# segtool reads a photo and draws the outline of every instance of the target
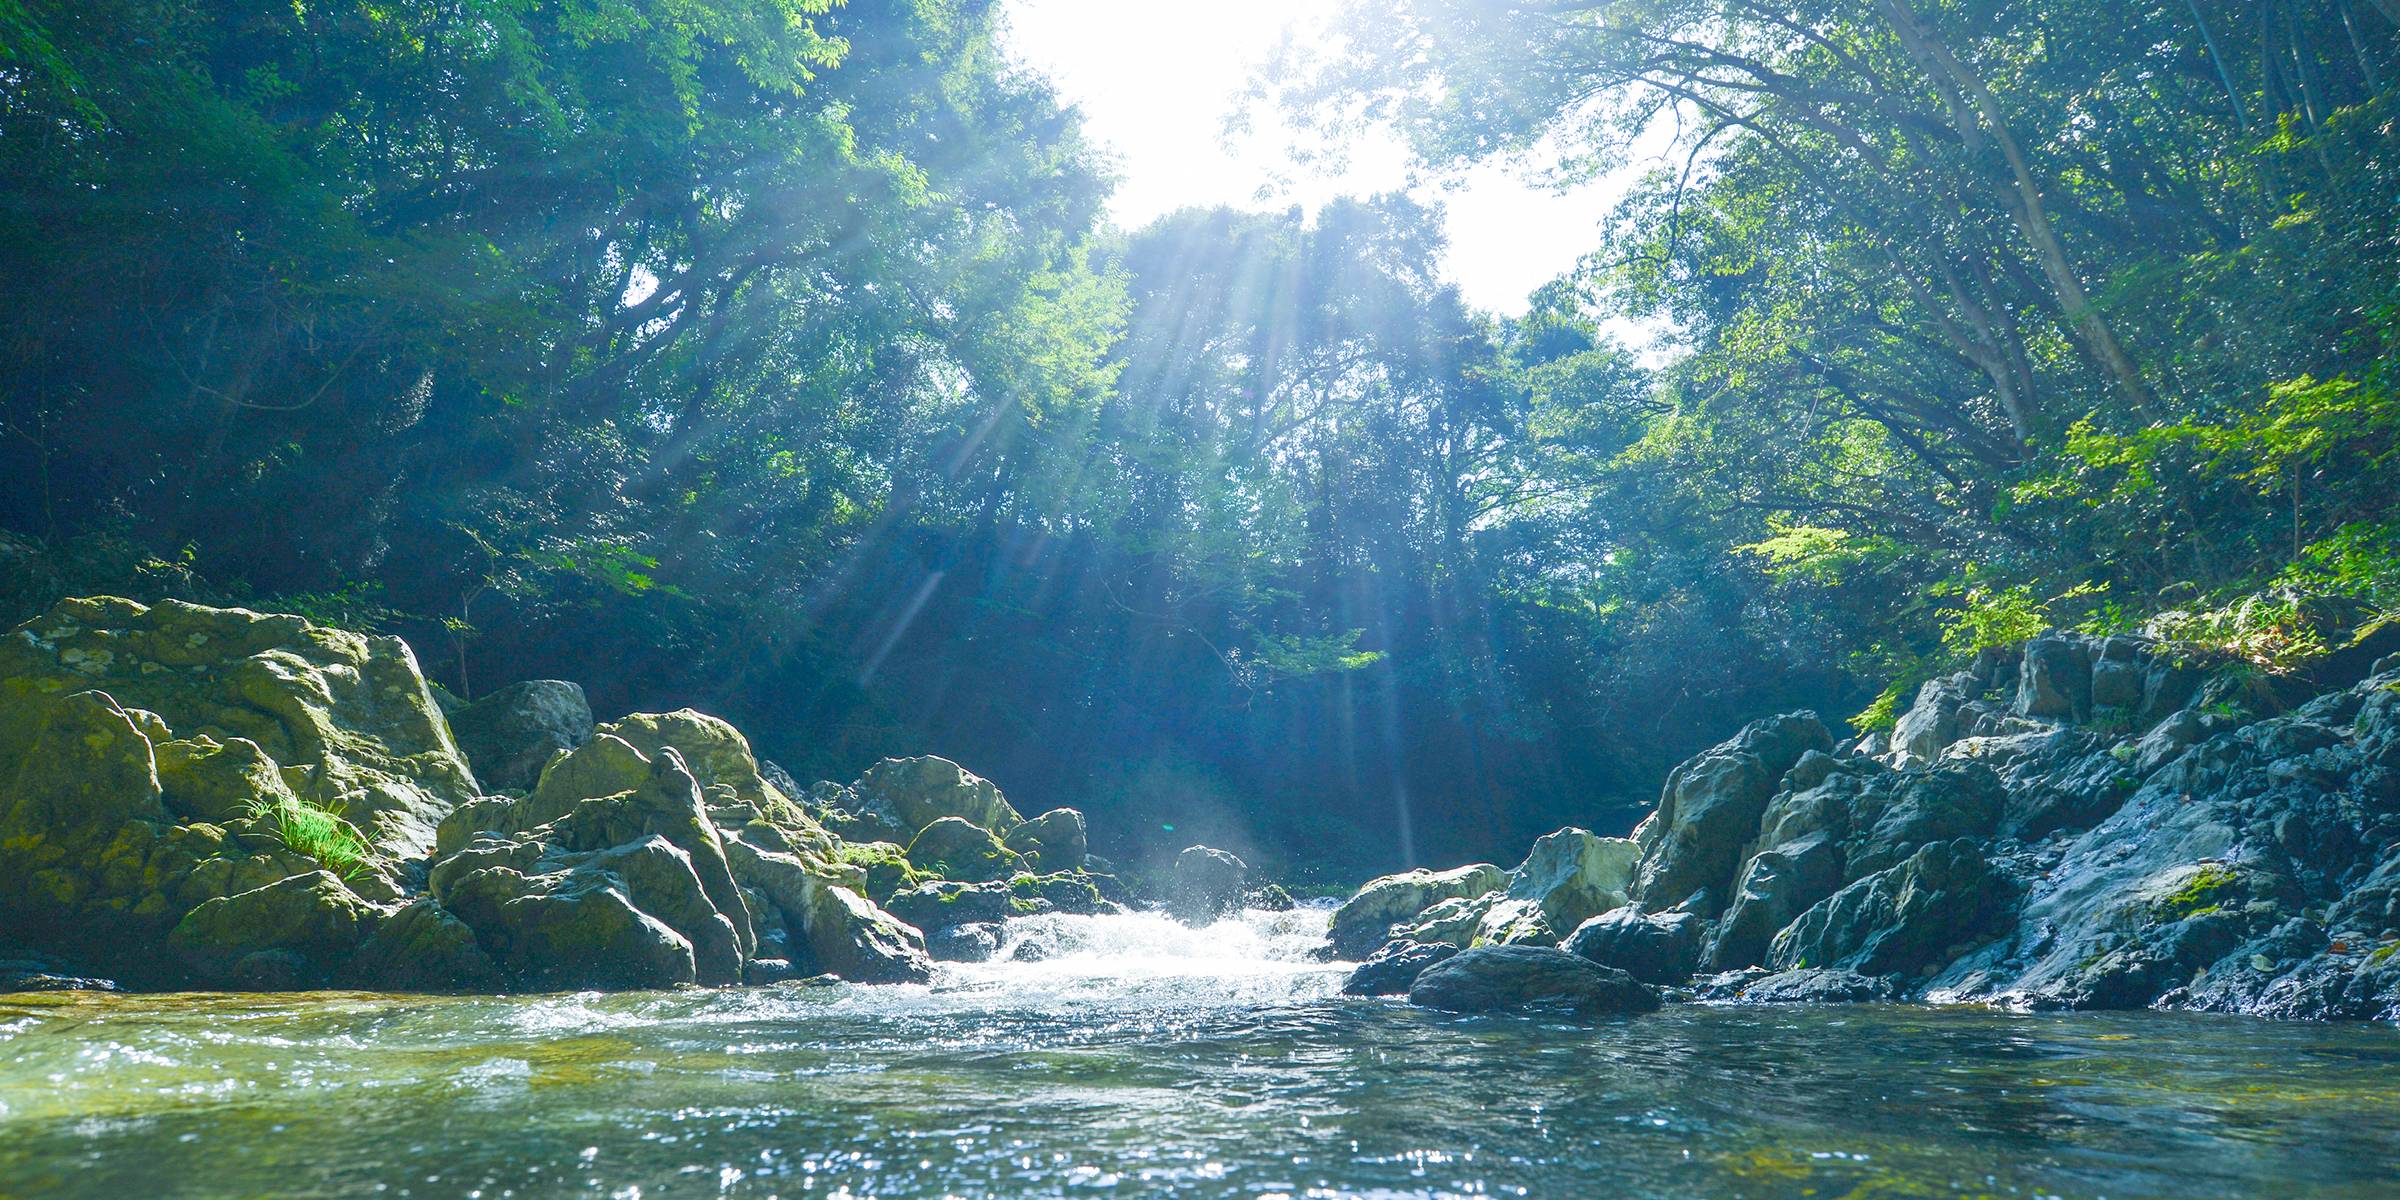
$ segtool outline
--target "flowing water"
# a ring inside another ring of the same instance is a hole
[[[1894,1006],[1778,1010],[1695,1006],[1586,1026],[1515,1017],[1462,1018],[1336,995],[1343,968],[1310,962],[1324,913],[1255,914],[1196,932],[1150,916],[1013,921],[1005,963],[946,966],[932,987],[824,987],[502,998],[74,994],[0,997],[0,1196],[1379,1197],[2393,1196],[2400,1193],[2400,1033],[2388,1027],[2309,1026],[2148,1014],[2032,1016]]]

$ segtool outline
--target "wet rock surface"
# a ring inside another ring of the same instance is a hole
[[[1676,769],[1634,837],[1640,856],[1620,905],[1565,930],[1539,917],[1479,867],[1392,877],[1367,885],[1335,919],[1337,952],[1396,965],[1421,946],[1565,948],[1663,985],[1687,984],[1697,997],[1769,1003],[1912,999],[1983,1002],[2026,1009],[2171,1008],[2301,1018],[2400,1019],[2400,657],[2322,662],[2309,676],[2278,676],[2145,637],[2052,633],[1925,684],[1889,739],[1861,739],[1837,751],[1822,723],[1806,712],[1760,721]],[[1475,879],[1437,894],[1431,879]]]
[[[1409,1002],[1418,1006],[1462,1013],[1503,1012],[1592,1016],[1655,1011],[1661,1004],[1659,993],[1626,973],[1552,947],[1511,945],[1479,947],[1462,951],[1429,966],[1416,976],[1408,991]]]

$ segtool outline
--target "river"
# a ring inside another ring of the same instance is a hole
[[[0,1196],[834,1197],[1882,1197],[1974,1195],[2133,1198],[2209,1195],[2392,1197],[2400,1182],[2400,1031],[2150,1014],[2023,1015],[1899,1005],[1786,1009],[1691,1006],[1585,1026],[1518,1017],[1457,1017],[1337,995],[1345,968],[1310,961],[1325,914],[1303,909],[1189,930],[1153,915],[1012,921],[1004,962],[945,966],[931,987],[821,987],[494,998],[357,995],[0,995]]]

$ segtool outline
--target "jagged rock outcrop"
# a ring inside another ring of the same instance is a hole
[[[1832,735],[1813,713],[1798,713],[1753,722],[1733,738],[1678,767],[1669,777],[1653,819],[1636,836],[1644,851],[1632,895],[1652,908],[1688,907],[1706,917],[1715,917],[1727,900],[1725,891],[1746,847],[1758,834],[1760,818],[1782,779],[1809,751],[1831,752]]]
[[[1837,753],[1821,724],[1805,713],[1763,721],[1678,768],[1635,836],[1644,851],[1625,905],[1577,928],[1567,945],[1664,983],[1706,969],[1698,996],[1760,1002],[1897,998],[1980,1001],[2025,1008],[2166,1007],[2292,1017],[2400,1019],[2400,654],[2361,661],[2384,625],[2371,625],[2304,672],[2280,675],[2143,636],[2047,635],[1924,685],[1887,746],[1867,738]],[[1384,927],[1388,946],[1490,943],[1497,898],[1487,893],[1432,902]]]

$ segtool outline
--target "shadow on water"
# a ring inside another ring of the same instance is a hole
[[[1015,921],[998,962],[945,967],[932,985],[488,998],[82,994],[0,997],[0,1196],[1152,1196],[2183,1197],[2197,1195],[2388,1197],[2400,1172],[2400,1034],[2386,1027],[2305,1026],[2155,1014],[2030,1015],[1894,1006],[1783,1009],[1693,1007],[1585,1026],[1522,1018],[1459,1018],[1336,994],[1346,968],[1310,961],[1324,914],[1257,914],[1194,931],[1153,916]]]

